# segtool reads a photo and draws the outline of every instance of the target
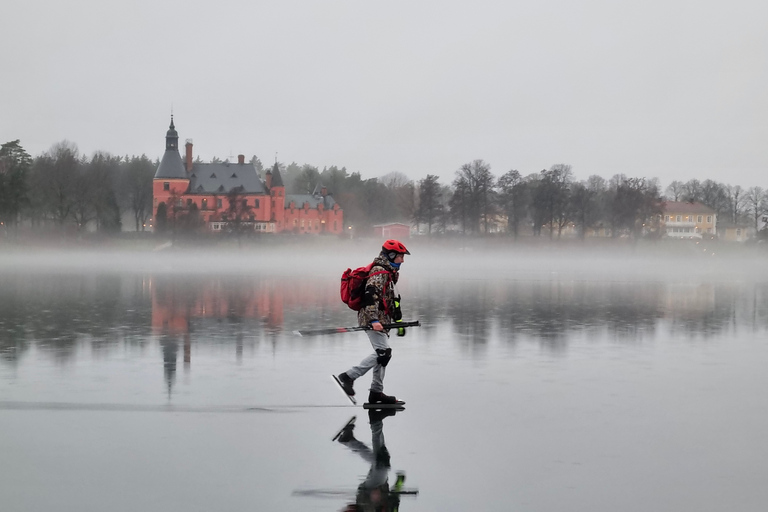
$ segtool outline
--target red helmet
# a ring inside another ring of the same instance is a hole
[[[410,255],[411,254],[407,249],[404,244],[397,240],[392,239],[385,241],[381,249],[386,252],[393,252],[401,254],[406,254]]]

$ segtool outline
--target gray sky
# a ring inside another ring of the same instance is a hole
[[[194,139],[195,154],[205,160],[239,154],[259,156],[266,165],[275,160],[320,166],[338,165],[372,178],[397,170],[416,180],[431,172],[450,182],[461,164],[480,158],[490,163],[496,176],[515,168],[525,175],[559,163],[571,164],[577,180],[595,174],[608,178],[616,173],[659,178],[665,187],[673,179],[708,178],[734,185],[768,187],[768,3],[764,0],[636,0],[453,1],[382,0],[168,1],[27,0],[5,3],[0,21],[0,45],[3,49],[0,89],[0,142],[18,139],[33,157],[66,138],[89,156],[94,150],[161,157],[172,105],[180,139]]]

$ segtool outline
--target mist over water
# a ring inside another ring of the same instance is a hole
[[[434,244],[413,240],[398,285],[406,318],[423,322],[403,338],[391,337],[394,357],[387,370],[386,391],[406,400],[406,410],[382,421],[390,461],[389,486],[401,470],[419,494],[399,496],[401,510],[517,509],[536,510],[760,510],[768,497],[763,481],[768,417],[759,397],[768,382],[765,370],[768,280],[762,247],[735,248],[693,243],[598,247],[581,244]],[[179,245],[159,251],[110,249],[10,250],[0,254],[0,489],[6,510],[97,510],[130,510],[280,508],[286,510],[337,510],[362,499],[360,488],[373,467],[353,446],[330,439],[355,415],[354,439],[373,448],[376,420],[350,405],[329,377],[357,363],[371,350],[363,333],[298,338],[293,330],[356,325],[355,315],[338,300],[338,279],[345,268],[366,265],[377,252],[373,241],[354,240],[221,250],[194,250]],[[359,395],[365,395],[370,375],[355,383]]]

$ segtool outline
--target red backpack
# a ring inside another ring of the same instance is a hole
[[[351,309],[358,312],[363,306],[363,299],[365,292],[365,286],[368,278],[372,276],[385,273],[390,274],[386,270],[370,273],[374,263],[372,262],[366,266],[357,268],[353,270],[349,268],[343,272],[341,280],[340,290],[341,300]]]

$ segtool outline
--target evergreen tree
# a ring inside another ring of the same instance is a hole
[[[438,222],[443,212],[444,208],[441,202],[441,191],[439,182],[439,176],[428,174],[425,178],[419,181],[418,207],[416,209],[414,216],[414,220],[418,223],[426,223],[428,228],[427,234],[432,235],[432,225]]]
[[[31,157],[20,144],[19,139],[0,145],[0,219],[4,226],[12,226],[15,231],[18,227],[22,208],[29,203],[27,179],[33,162]]]

